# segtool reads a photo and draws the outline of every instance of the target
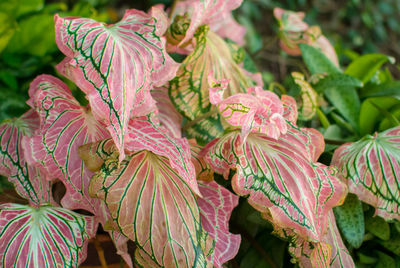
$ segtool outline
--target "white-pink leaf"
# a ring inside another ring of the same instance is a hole
[[[83,216],[63,208],[57,208],[49,206],[44,206],[36,208],[17,204],[2,204],[0,207],[0,267],[7,267],[77,267],[86,257],[86,252],[88,239],[95,236],[97,225],[92,217]]]
[[[58,67],[59,71],[75,82],[87,95],[96,120],[104,121],[120,153],[120,162],[124,157],[124,146],[127,126],[130,116],[142,116],[155,109],[154,101],[151,97],[150,90],[153,85],[160,86],[175,76],[178,66],[165,51],[165,40],[160,36],[165,29],[154,17],[138,10],[127,10],[123,18],[118,24],[108,25],[90,19],[71,17],[62,18],[56,15],[55,19],[56,39],[58,47],[67,57]],[[160,18],[160,13],[153,11],[156,17]]]
[[[222,264],[235,257],[239,249],[241,240],[240,235],[235,235],[229,232],[229,227],[228,225],[231,213],[238,203],[238,197],[212,180],[211,182],[199,182],[199,188],[203,197],[197,200],[200,211],[202,228],[215,240],[215,248],[212,257],[213,265],[216,267],[222,267]]]
[[[64,207],[71,209],[85,209],[95,214],[99,211],[100,202],[96,199],[90,198],[88,194],[88,186],[93,173],[86,168],[83,163],[78,154],[78,147],[82,145],[110,137],[104,126],[95,120],[90,110],[83,107],[75,100],[67,86],[60,80],[54,77],[47,75],[41,75],[32,82],[29,92],[30,96],[29,102],[33,107],[39,113],[41,124],[40,132],[35,136],[31,137],[24,137],[23,141],[25,152],[25,157],[30,164],[38,166],[41,169],[46,171],[50,179],[57,178],[63,182],[67,190],[67,192],[61,202]]]
[[[22,145],[23,136],[31,136],[38,130],[39,124],[39,118],[36,112],[32,110],[30,110],[17,119],[7,120],[0,125],[0,174],[6,176],[14,185],[17,192],[23,197],[29,200],[31,204],[39,205],[43,203],[52,203],[51,190],[51,183],[46,180],[45,175],[38,169],[27,164],[24,154],[24,148]]]

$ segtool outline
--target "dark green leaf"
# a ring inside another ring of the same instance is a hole
[[[391,81],[381,84],[377,85],[375,84],[363,89],[360,95],[362,97],[372,97],[389,96],[396,97],[400,98],[400,81]]]
[[[398,235],[393,238],[389,240],[385,241],[379,241],[380,244],[387,249],[397,255],[400,256],[400,235]]]
[[[377,54],[367,54],[360,57],[353,61],[347,68],[345,72],[347,74],[359,79],[364,83],[368,82],[373,76],[380,68],[383,64],[389,61],[393,63],[393,58],[382,54]]]
[[[379,260],[376,266],[374,267],[379,268],[396,268],[396,263],[394,259],[388,255],[382,252],[377,251],[379,252],[377,252],[379,259]]]
[[[318,49],[306,44],[299,44],[299,46],[301,50],[303,59],[307,67],[312,74],[326,73],[328,74],[341,73],[341,70],[332,62]]]
[[[314,85],[314,89],[318,92],[324,92],[325,89],[332,87],[338,87],[342,86],[351,87],[362,87],[363,83],[359,80],[351,76],[345,74],[337,73],[328,76],[322,79],[316,84]]]
[[[365,227],[367,231],[368,231],[377,237],[383,240],[388,240],[390,237],[390,227],[389,225],[383,218],[379,217],[370,217],[365,220]]]
[[[363,241],[364,235],[364,216],[361,202],[356,195],[352,194],[348,194],[347,198],[342,206],[337,207],[333,208],[336,219],[338,225],[345,238],[349,243],[352,247],[356,248],[360,247]]]

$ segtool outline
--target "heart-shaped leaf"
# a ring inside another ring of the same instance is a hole
[[[220,268],[227,261],[235,257],[239,249],[241,240],[240,235],[234,235],[230,233],[228,224],[232,211],[238,204],[238,197],[230,192],[212,180],[211,182],[203,182],[199,183],[200,191],[203,197],[197,200],[201,216],[201,221],[203,228],[215,241],[215,249],[212,258],[213,266]]]
[[[47,75],[41,75],[33,81],[29,90],[30,98],[28,102],[39,113],[41,124],[40,131],[35,136],[23,138],[23,142],[25,150],[25,155],[29,163],[37,166],[48,174],[49,179],[58,178],[63,182],[66,188],[67,192],[61,202],[63,206],[69,209],[85,209],[95,214],[99,212],[100,201],[90,198],[88,194],[88,189],[90,178],[94,175],[84,165],[78,154],[78,147],[84,144],[110,137],[104,126],[95,120],[90,110],[83,107],[75,100],[67,86],[60,80],[54,77]]]
[[[149,262],[155,265],[171,267],[202,267],[206,265],[208,255],[213,251],[206,246],[210,244],[210,237],[205,241],[200,221],[200,212],[197,205],[195,196],[183,178],[175,170],[170,167],[170,162],[168,158],[160,156],[148,151],[140,151],[128,157],[118,165],[115,160],[105,164],[99,172],[92,178],[89,190],[92,195],[105,201],[113,219],[115,229],[119,230],[126,236],[137,244],[138,249],[136,253],[137,261],[143,265]],[[101,155],[103,150],[108,152],[109,148],[100,148],[95,144],[93,147],[99,148],[98,154]]]
[[[150,90],[153,85],[160,86],[174,77],[178,66],[165,51],[165,40],[160,37],[165,30],[164,26],[157,23],[157,19],[143,12],[135,10],[127,10],[123,18],[118,24],[108,25],[90,19],[71,17],[62,18],[56,15],[55,19],[56,39],[58,47],[67,57],[58,67],[59,71],[75,82],[87,95],[95,118],[104,121],[120,153],[120,160],[124,159],[124,148],[125,138],[129,117],[144,115],[155,109],[154,101],[151,97]]]
[[[0,126],[0,174],[6,176],[14,185],[17,192],[23,197],[29,200],[30,203],[37,205],[52,202],[51,191],[51,184],[46,180],[45,175],[36,168],[28,165],[28,164],[24,155],[24,150],[27,147],[22,146],[22,140],[24,136],[28,137],[34,134],[38,130],[39,124],[39,118],[36,112],[31,109],[19,118],[4,121]]]
[[[332,164],[337,166],[342,176],[347,182],[349,187],[349,191],[358,195],[359,199],[375,207],[376,209],[376,214],[386,219],[400,219],[400,188],[399,184],[400,178],[400,126],[372,136],[369,135],[357,142],[345,144],[336,149],[332,159]]]
[[[214,140],[204,148],[204,158],[216,172],[223,174],[227,178],[230,169],[236,169],[236,173],[232,179],[232,185],[235,192],[242,196],[249,195],[249,203],[265,215],[271,214],[273,222],[282,228],[292,229],[301,236],[312,241],[319,241],[325,233],[328,224],[327,215],[331,208],[341,203],[346,193],[346,187],[335,175],[335,170],[318,163],[314,163],[322,151],[324,146],[323,137],[319,132],[306,129],[291,128],[288,133],[275,140],[262,134],[250,133],[244,144],[238,131],[234,131],[219,139]]]
[[[36,208],[17,204],[1,204],[0,209],[0,267],[77,267],[86,257],[86,252],[88,239],[94,237],[96,231],[97,225],[92,217],[83,216],[63,208],[59,208],[48,206],[44,206]]]

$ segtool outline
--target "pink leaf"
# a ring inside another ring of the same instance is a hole
[[[336,165],[339,169],[340,173],[348,184],[349,191],[357,195],[359,199],[375,207],[376,209],[376,214],[386,219],[400,219],[400,189],[399,185],[400,177],[400,126],[372,136],[367,136],[355,143],[348,143],[341,146],[335,151],[332,161],[332,165]]]
[[[200,215],[195,196],[182,177],[175,170],[170,167],[170,160],[162,156],[158,156],[151,152],[144,150],[129,156],[117,166],[117,161],[105,162],[101,170],[92,178],[89,191],[92,195],[105,201],[113,219],[115,228],[137,244],[136,261],[147,267],[165,266],[170,267],[201,267],[205,266],[207,254],[209,254],[207,247],[211,238],[203,239],[204,235],[201,228]],[[99,155],[108,150],[95,145],[99,150]]]
[[[180,176],[196,194],[200,195],[200,193],[197,185],[195,169],[191,161],[191,153],[189,144],[185,138],[175,138],[170,136],[168,132],[162,127],[158,125],[152,120],[150,116],[144,116],[137,118],[132,118],[129,123],[128,130],[128,134],[126,146],[127,151],[132,152],[136,152],[142,150],[148,150],[160,156],[163,156],[169,159],[170,166],[177,171]]]
[[[197,200],[201,215],[201,222],[205,231],[207,231],[216,242],[212,259],[214,267],[222,267],[222,264],[235,257],[239,249],[241,240],[240,235],[234,235],[229,232],[229,227],[228,225],[231,213],[238,204],[238,197],[230,192],[212,180],[211,182],[200,182],[199,187],[203,197]]]
[[[75,100],[67,86],[60,80],[54,77],[46,75],[41,75],[32,82],[29,92],[31,98],[29,101],[39,114],[41,122],[41,127],[40,131],[36,136],[30,137],[24,137],[23,142],[27,159],[30,164],[35,165],[46,171],[50,179],[57,178],[63,182],[67,190],[66,194],[62,200],[62,205],[67,208],[72,209],[82,208],[94,213],[100,211],[100,201],[88,197],[88,189],[90,178],[94,174],[84,167],[83,163],[78,154],[78,147],[84,144],[92,142],[109,137],[109,135],[102,124],[98,123],[94,118],[90,110],[83,107]]]
[[[107,25],[90,19],[69,17],[65,18],[55,17],[56,39],[58,47],[67,57],[58,67],[59,71],[75,82],[87,95],[96,120],[104,121],[120,153],[120,160],[124,159],[124,148],[127,124],[130,116],[137,116],[144,115],[155,109],[154,101],[151,97],[150,90],[153,85],[160,86],[175,76],[178,65],[168,55],[165,50],[165,40],[159,36],[165,29],[159,24],[155,18],[143,12],[135,10],[128,10],[120,22],[113,25]],[[160,19],[160,12],[153,10],[152,14]]]
[[[206,181],[212,181],[214,178],[214,173],[210,166],[205,162],[203,158],[199,155],[202,148],[202,147],[198,145],[195,139],[190,139],[189,142],[191,150],[191,160],[194,166],[197,180]]]
[[[94,237],[97,226],[91,217],[81,215],[63,208],[57,208],[49,206],[44,206],[37,208],[16,204],[2,204],[0,207],[0,267],[76,267],[85,260],[88,239]]]
[[[10,181],[14,184],[16,191],[23,197],[29,200],[31,204],[39,205],[43,203],[48,203],[52,202],[51,189],[51,183],[45,179],[45,175],[38,169],[28,165],[24,156],[24,149],[27,149],[22,144],[22,140],[24,136],[28,137],[32,135],[38,130],[39,124],[39,118],[36,112],[32,110],[30,110],[17,119],[7,120],[0,124],[0,174],[8,177]]]
[[[235,192],[241,196],[250,195],[248,200],[251,205],[264,214],[271,214],[274,222],[283,228],[288,228],[292,229],[301,236],[314,241],[319,241],[327,229],[327,215],[331,208],[341,203],[346,193],[346,186],[336,177],[334,170],[319,163],[312,162],[321,150],[312,146],[316,138],[315,134],[305,129],[291,128],[288,133],[275,140],[262,134],[251,133],[244,144],[237,130],[232,132],[212,142],[205,147],[203,152],[205,161],[209,163],[215,171],[222,174],[226,177],[229,173],[229,169],[236,169],[236,173],[232,179],[232,185]]]

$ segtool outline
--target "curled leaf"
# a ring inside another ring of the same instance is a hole
[[[357,142],[345,144],[336,149],[332,160],[332,164],[338,167],[341,175],[346,181],[349,187],[349,191],[357,195],[361,201],[368,203],[376,208],[376,214],[386,219],[400,219],[400,190],[399,186],[400,176],[400,127],[396,127],[381,133],[377,133],[373,136],[368,135]]]
[[[58,65],[58,70],[72,80],[87,94],[93,114],[97,120],[104,121],[120,153],[120,160],[124,159],[124,149],[126,130],[130,115],[138,116],[147,114],[155,109],[155,103],[150,94],[150,90],[153,85],[160,86],[174,77],[178,66],[165,51],[165,40],[159,36],[165,31],[165,27],[158,23],[157,19],[143,12],[135,10],[128,10],[121,21],[113,25],[107,25],[90,19],[71,17],[62,18],[56,15],[55,19],[56,39],[59,49],[68,57]],[[158,18],[159,12],[152,12]]]
[[[0,267],[78,267],[85,259],[88,239],[94,237],[97,227],[92,217],[83,216],[63,208],[57,208],[49,206],[44,206],[36,208],[17,204],[1,204],[0,209]]]
[[[307,120],[312,119],[316,113],[316,112],[318,108],[318,95],[308,82],[304,79],[304,75],[300,73],[294,72],[291,74],[294,79],[295,83],[300,87],[301,91],[301,103],[300,107],[301,111],[301,115],[302,119]]]

